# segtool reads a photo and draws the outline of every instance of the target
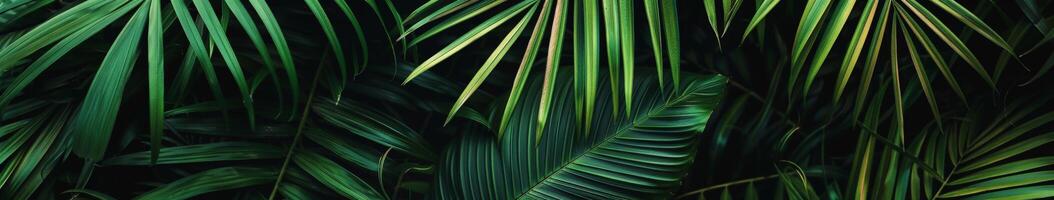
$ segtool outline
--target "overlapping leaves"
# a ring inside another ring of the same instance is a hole
[[[474,42],[496,30],[503,25],[518,21],[478,71],[468,86],[464,89],[449,115],[453,116],[462,105],[475,91],[507,53],[523,32],[530,32],[524,52],[511,91],[510,100],[502,116],[498,136],[502,136],[515,107],[523,98],[523,86],[532,74],[538,75],[531,70],[536,57],[542,48],[546,48],[543,94],[536,100],[540,102],[537,124],[539,130],[547,124],[555,82],[559,76],[560,60],[565,35],[571,35],[573,42],[574,65],[573,80],[578,91],[575,94],[582,115],[575,120],[589,122],[595,115],[601,61],[601,38],[605,38],[604,43],[609,71],[610,95],[613,101],[608,107],[624,110],[627,114],[631,112],[636,64],[634,25],[637,7],[635,1],[599,1],[531,0],[514,2],[494,1],[458,1],[445,4],[427,3],[416,9],[408,19],[416,19],[406,22],[410,29],[399,38],[405,38],[411,34],[419,33],[410,43],[415,44],[493,9],[500,11],[492,15],[483,15],[484,20],[423,62],[406,78],[407,82],[458,53]],[[676,1],[643,1],[645,14],[659,86],[666,84],[664,66],[669,65],[673,86],[680,86],[680,45]],[[422,32],[416,30],[427,25],[432,27]],[[602,22],[605,28],[600,28]]]
[[[77,3],[25,31],[7,35],[0,56],[0,72],[19,74],[10,84],[5,84],[0,99],[0,109],[10,109],[9,103],[18,98],[25,98],[24,88],[39,83],[40,74],[55,69],[58,61],[75,56],[67,55],[79,47],[96,44],[88,38],[99,37],[106,28],[116,24],[123,25],[108,50],[92,81],[79,113],[74,116],[75,135],[74,154],[97,161],[101,160],[111,134],[131,74],[145,47],[148,79],[150,97],[151,127],[154,146],[158,147],[164,117],[166,89],[176,89],[168,99],[181,98],[195,70],[195,65],[200,65],[214,99],[225,101],[220,80],[234,80],[251,129],[255,127],[256,117],[252,94],[258,84],[249,85],[252,79],[270,78],[279,90],[287,90],[292,96],[292,105],[299,104],[301,94],[296,67],[286,36],[290,30],[283,29],[276,19],[273,8],[267,4],[276,3],[257,0],[250,0],[251,13],[242,1],[232,0],[217,2],[197,0],[174,0],[170,1],[148,0],[124,0],[120,1],[90,0]],[[166,63],[166,41],[167,32],[185,36],[188,42],[184,62],[169,88],[165,80]],[[5,1],[0,6],[2,13],[15,18],[54,1]],[[230,16],[234,17],[252,42],[252,48],[238,49],[231,44],[232,38],[242,37],[227,31]],[[354,64],[358,72],[364,67],[366,49],[361,27],[350,9],[342,9],[357,33],[361,46],[359,50],[361,63]],[[307,1],[323,30],[334,36],[333,24],[316,1]],[[333,57],[338,61],[341,81],[336,83],[346,82],[348,72],[340,41],[331,37],[328,45],[341,56]],[[214,66],[214,60],[220,60],[230,73],[230,79],[222,79]],[[248,59],[238,53],[249,50],[259,55],[259,60]],[[334,85],[334,94],[338,99],[344,85]],[[271,49],[277,50],[279,63],[273,61]],[[280,67],[287,73],[284,77],[275,71]],[[212,50],[218,51],[220,59],[213,59]],[[269,45],[263,39],[265,34],[271,38]],[[263,25],[265,31],[258,30],[257,22]],[[180,28],[171,28],[174,19]],[[337,1],[344,7],[349,6],[344,1]],[[141,38],[147,38],[146,45],[141,44]],[[376,2],[368,1],[369,5],[376,6]],[[44,48],[48,51],[38,55]],[[154,158],[159,150],[154,149]]]
[[[975,113],[971,114],[970,120],[955,124],[950,131],[941,132],[932,127],[925,132],[910,139],[891,134],[887,136],[872,134],[862,137],[856,154],[858,170],[850,181],[856,185],[851,193],[854,198],[882,198],[900,196],[924,197],[929,199],[940,198],[993,199],[1029,199],[1050,197],[1049,182],[1054,179],[1044,167],[1054,165],[1050,158],[1041,154],[1033,155],[1028,152],[1041,152],[1054,141],[1054,133],[1044,131],[1054,120],[1054,112],[1031,112],[1040,107],[1042,103],[1029,105],[1018,103],[1010,106],[1006,112],[993,116],[986,116]]]
[[[688,76],[679,88],[684,90],[658,89],[656,78],[638,79],[635,112],[622,118],[603,109],[595,120],[592,130],[574,123],[574,111],[573,87],[563,77],[556,86],[551,119],[540,142],[535,142],[535,102],[517,106],[505,136],[497,140],[488,135],[466,134],[446,151],[436,182],[436,197],[446,199],[472,198],[477,199],[627,199],[669,196],[694,158],[697,136],[707,124],[710,115],[723,94],[725,78],[720,76]],[[536,96],[543,92],[538,86],[542,81],[536,78],[525,95]],[[607,106],[611,101],[601,101],[598,106]]]

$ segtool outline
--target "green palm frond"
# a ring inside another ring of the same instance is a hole
[[[412,46],[440,32],[447,32],[453,26],[464,23],[486,11],[503,6],[508,6],[498,13],[483,16],[485,20],[464,33],[458,38],[423,62],[406,78],[406,82],[414,80],[418,74],[427,71],[445,61],[479,39],[511,21],[519,21],[504,40],[478,71],[471,84],[463,90],[458,102],[465,102],[478,88],[478,83],[486,79],[521,33],[530,30],[524,28],[536,14],[540,17],[533,20],[535,24],[518,71],[510,99],[518,99],[509,102],[500,124],[506,127],[511,110],[522,98],[520,89],[531,72],[530,68],[539,49],[542,37],[549,36],[544,76],[553,81],[559,76],[559,57],[565,32],[573,31],[573,53],[576,57],[574,77],[579,91],[576,95],[581,108],[578,121],[590,121],[595,115],[596,93],[598,86],[597,73],[600,67],[599,38],[605,38],[610,76],[619,78],[611,78],[612,90],[623,90],[610,94],[614,98],[623,98],[625,102],[611,105],[616,108],[623,107],[627,113],[631,112],[634,71],[634,66],[639,65],[634,61],[635,29],[636,3],[632,1],[590,1],[570,3],[560,0],[532,0],[506,4],[501,1],[480,2],[470,1],[459,1],[444,5],[426,4],[417,9],[420,20],[413,22],[401,39],[411,34],[419,34],[410,42]],[[666,84],[663,77],[667,76],[663,66],[669,65],[673,84],[678,85],[680,78],[680,43],[676,11],[677,1],[643,1],[647,25],[660,86]],[[549,96],[543,95],[540,100],[542,105],[537,117],[539,129],[543,129],[547,121]],[[451,116],[463,105],[459,103],[453,106]],[[606,25],[604,29],[599,28],[600,20]],[[552,93],[552,89],[543,89],[548,93]],[[602,20],[596,16],[603,14]],[[427,24],[432,26],[422,30]]]
[[[122,24],[120,31],[110,48],[96,73],[84,102],[72,125],[78,129],[74,147],[76,154],[97,161],[101,159],[120,106],[126,83],[134,79],[130,77],[141,55],[138,50],[146,48],[150,85],[151,132],[155,135],[153,143],[157,146],[163,120],[165,88],[165,55],[171,49],[161,42],[171,35],[185,35],[189,43],[186,62],[180,68],[179,88],[186,88],[195,65],[200,63],[215,99],[225,101],[220,82],[224,80],[214,68],[213,50],[217,51],[237,88],[251,128],[255,128],[256,116],[252,95],[258,83],[250,86],[250,77],[264,78],[269,76],[277,88],[283,88],[271,50],[256,24],[260,20],[278,53],[278,59],[285,70],[293,105],[298,104],[301,97],[295,62],[285,36],[295,31],[282,28],[277,21],[269,2],[249,1],[253,11],[258,14],[254,17],[241,1],[225,1],[221,3],[193,0],[189,4],[184,0],[162,1],[153,0],[111,1],[91,1],[81,2],[28,29],[22,34],[9,34],[1,51],[0,71],[19,74],[12,85],[5,85],[0,101],[0,107],[6,108],[15,98],[26,97],[22,90],[37,82],[44,71],[54,71],[58,62],[76,56],[70,55],[77,48],[98,43],[87,39],[101,36],[112,25]],[[29,7],[39,7],[52,1],[11,1],[2,3],[4,14],[22,15],[26,12],[35,12]],[[230,15],[234,17],[251,42],[251,48],[236,48],[232,42],[238,34],[228,33]],[[334,37],[333,23],[317,3],[307,3],[325,32]],[[330,45],[339,56],[334,56],[340,66],[341,74],[347,74],[345,57],[338,41],[331,36]],[[358,35],[361,47],[365,45],[361,27],[351,30]],[[365,65],[366,49],[360,49],[362,63],[355,64],[358,70]],[[246,59],[241,52],[256,52],[258,60]],[[170,29],[171,20],[173,12],[181,29]],[[343,87],[339,84],[330,88],[335,88],[334,94],[338,99]],[[350,10],[344,9],[352,23],[358,25]],[[147,45],[141,45],[141,38],[147,38]],[[27,59],[32,59],[29,66],[23,67]],[[346,7],[347,3],[342,1],[338,4]],[[175,94],[186,94],[179,89]],[[46,49],[39,57],[37,52]],[[279,89],[278,97],[284,93]]]
[[[185,145],[165,148],[161,148],[159,160],[151,160],[154,156],[150,154],[153,152],[140,152],[128,154],[110,158],[101,162],[100,165],[107,166],[129,165],[138,166],[143,166],[155,164],[178,164],[241,160],[270,159],[278,158],[282,156],[280,149],[272,145],[258,143],[240,142],[218,142],[205,144]]]
[[[421,159],[432,160],[435,156],[428,144],[423,137],[398,120],[381,112],[371,111],[366,105],[354,102],[342,102],[338,103],[331,100],[323,100],[313,106],[313,110],[320,118],[333,125],[340,128],[376,143],[388,146]]]
[[[72,124],[74,130],[81,130],[74,134],[74,153],[90,160],[101,160],[108,143],[122,99],[125,85],[131,73],[136,57],[138,46],[146,20],[149,6],[145,5],[139,8],[111,46],[92,82],[86,98]]]
[[[214,142],[214,138],[237,137],[263,139],[287,138],[294,129],[273,117],[289,111],[268,106],[284,104],[268,97],[262,103],[268,107],[246,117],[226,116],[228,110],[238,110],[239,101],[228,101],[216,94],[217,101],[197,100],[192,91],[176,93],[175,97],[164,98],[164,57],[171,57],[173,46],[186,48],[189,63],[177,68],[183,82],[170,86],[188,88],[198,64],[204,66],[210,84],[206,87],[220,95],[221,78],[211,69],[214,59],[210,53],[218,46],[231,45],[229,53],[222,53],[227,67],[245,67],[247,74],[253,74],[254,84],[249,88],[247,80],[243,91],[254,92],[263,78],[279,78],[262,58],[270,56],[269,47],[261,46],[256,38],[252,43],[256,49],[235,45],[234,34],[217,33],[208,28],[225,28],[231,12],[240,20],[249,16],[236,0],[221,4],[199,0],[194,8],[183,7],[183,1],[173,1],[174,5],[161,5],[161,1],[88,1],[78,3],[30,30],[5,33],[2,51],[9,52],[0,85],[4,88],[2,109],[3,159],[1,196],[6,199],[27,199],[60,194],[52,188],[54,184],[70,184],[77,188],[63,194],[84,194],[103,197],[107,195],[83,188],[91,181],[92,172],[116,166],[167,166],[161,171],[185,173],[199,171],[196,175],[187,176],[138,196],[143,199],[176,199],[189,198],[209,193],[272,183],[279,172],[277,167],[233,165],[201,171],[202,167],[228,162],[274,160],[283,157],[282,148],[264,143],[234,142]],[[129,146],[135,131],[122,122],[129,108],[120,104],[142,87],[132,82],[147,80],[150,94],[151,134],[146,135],[148,150],[119,156],[112,156]],[[294,61],[282,35],[302,38],[303,32],[278,27],[265,2],[254,0],[253,4],[271,34],[286,69],[292,70]],[[326,178],[314,176],[318,170],[332,170],[333,165],[310,170],[292,169],[290,180],[301,184],[282,183],[282,191],[290,191],[294,188],[318,189],[311,180]],[[57,23],[65,23],[64,15],[79,15],[79,7],[99,7],[112,9],[94,9],[92,13],[99,16],[84,15],[73,20],[93,19],[83,24],[63,24],[51,29]],[[60,164],[82,162],[68,157],[71,152],[89,158],[81,171],[57,168]],[[83,67],[97,65],[99,61],[79,54],[85,53],[98,54],[89,49],[104,45],[101,68]],[[204,7],[214,5],[220,16],[206,19],[190,12],[207,12]],[[265,123],[258,126],[231,125],[230,122],[252,122],[255,115],[266,116]],[[167,41],[174,35],[186,35],[191,45]],[[118,27],[117,40],[106,40],[111,23]],[[180,101],[166,110],[164,100],[195,99]],[[296,160],[301,166],[322,162],[317,158],[309,161]],[[56,38],[39,37],[25,33],[64,35]],[[139,60],[148,60],[146,68],[135,69]],[[140,69],[147,73],[147,77],[129,76]],[[373,147],[356,147],[356,151],[369,157],[365,150]],[[305,47],[304,40],[289,42],[301,48]],[[245,56],[242,51],[257,53],[262,57]],[[247,31],[252,30],[250,22],[241,22]],[[287,88],[276,82],[265,87]],[[86,126],[110,126],[111,131]],[[211,38],[202,39],[202,31],[207,31]],[[147,59],[140,59],[140,52],[147,52]],[[179,24],[183,29],[169,27],[174,22]],[[147,45],[139,44],[142,38],[147,38]],[[73,180],[56,180],[71,175]],[[214,116],[196,119],[188,116]],[[112,138],[129,142],[114,143]],[[50,42],[55,45],[32,46]],[[230,64],[234,60],[240,60],[242,64]],[[178,165],[197,166],[182,169]],[[224,118],[215,117],[221,110]],[[24,53],[26,57],[13,57]],[[292,92],[298,93],[294,84]]]
[[[693,1],[621,0],[425,1],[107,0],[0,0],[0,199],[748,199],[1054,199],[1054,158],[1047,151],[1054,142],[1050,69],[1054,69],[1051,2],[1034,0],[994,1],[914,0],[711,0]]]
[[[139,196],[135,199],[187,199],[199,195],[211,192],[263,184],[272,182],[277,171],[271,169],[267,169],[244,167],[226,167],[208,170],[192,175],[185,177]]]
[[[971,112],[969,120],[953,124],[950,131],[940,131],[932,126],[913,138],[898,138],[895,134],[891,137],[874,134],[861,138],[856,157],[864,159],[853,166],[874,166],[868,162],[879,162],[875,169],[863,168],[853,175],[850,181],[861,187],[851,193],[854,198],[881,198],[906,195],[931,199],[942,198],[993,199],[1039,198],[1050,197],[1042,192],[1048,186],[1043,183],[1052,180],[1048,172],[1041,169],[1052,164],[1047,156],[1034,156],[1027,152],[1041,151],[1053,141],[1051,133],[1043,132],[1040,127],[1049,126],[1054,119],[1054,114],[1033,111],[1038,108],[1038,104],[1026,105],[1019,103],[1011,105],[1009,111],[993,116],[985,116]],[[866,188],[870,185],[883,187]],[[865,158],[878,158],[870,161]],[[883,182],[896,184],[879,184]]]
[[[4,187],[0,189],[3,198],[18,199],[28,199],[38,187],[45,183],[45,178],[37,175],[50,173],[55,169],[55,165],[62,161],[60,156],[67,154],[71,147],[67,144],[72,141],[70,135],[63,132],[65,124],[70,120],[73,112],[69,107],[51,107],[37,112],[43,112],[29,118],[0,127],[0,131],[6,138],[0,145],[0,160],[5,161],[5,166],[0,176],[0,180],[4,180]]]
[[[614,199],[668,197],[692,159],[696,146],[694,138],[705,126],[713,109],[721,98],[726,78],[718,76],[686,76],[680,91],[664,90],[638,90],[641,95],[634,101],[639,102],[633,114],[624,119],[614,120],[612,112],[599,112],[590,134],[579,134],[584,128],[573,123],[575,116],[572,84],[565,77],[558,81],[551,119],[540,142],[535,142],[534,102],[517,106],[518,114],[512,118],[505,136],[496,142],[488,135],[466,134],[445,152],[443,165],[439,166],[435,192],[438,198],[509,199],[525,199],[610,198]],[[655,87],[658,80],[651,78],[637,80],[638,89]],[[536,96],[543,92],[538,86],[541,80],[535,79],[526,95]],[[598,105],[605,106],[609,101],[600,101]]]
[[[240,127],[227,127],[212,122],[223,120],[215,117],[197,121],[188,116],[214,115],[222,110],[239,107],[238,103],[210,102],[171,109],[166,122],[176,134],[166,135],[163,140],[166,147],[160,148],[156,162],[150,150],[135,152],[114,156],[98,162],[97,170],[118,167],[154,167],[160,170],[192,170],[197,171],[170,181],[135,197],[139,199],[185,199],[222,191],[245,191],[266,197],[266,191],[249,192],[254,188],[276,185],[276,194],[286,198],[365,198],[369,199],[388,198],[384,188],[398,183],[406,172],[428,171],[436,156],[421,136],[392,116],[388,116],[378,107],[367,106],[363,103],[345,99],[338,103],[333,100],[323,98],[312,104],[307,120],[314,121],[305,127],[302,134],[307,138],[299,147],[282,146],[299,132],[295,124],[284,122],[266,122],[256,129],[247,129],[247,123]],[[390,103],[415,109],[432,105],[411,103],[410,97],[376,95],[404,91],[396,87],[372,91],[361,88],[395,85],[391,82],[378,82],[368,79],[353,87],[357,92],[377,97],[367,101],[375,103]],[[33,127],[23,133],[31,133],[43,124],[25,121],[0,128],[5,133]],[[293,153],[288,155],[291,161],[285,170],[278,164],[293,147]],[[252,138],[254,142],[242,141],[212,141],[221,138]],[[426,73],[436,86],[451,83]],[[262,162],[270,164],[256,165],[244,165],[237,162]],[[398,153],[381,153],[384,148],[395,149]],[[377,177],[359,173],[360,169],[368,171]],[[264,108],[263,112],[281,112]],[[355,178],[353,182],[348,182],[348,178]],[[47,114],[38,119],[47,119]],[[248,119],[234,118],[240,121]]]
[[[860,10],[861,15],[852,35],[838,80],[848,80],[852,73],[858,57],[863,52],[861,48],[864,43],[879,43],[881,39],[863,40],[870,34],[883,34],[889,25],[886,21],[890,19],[914,24],[916,20],[921,21],[928,30],[918,30],[915,37],[924,37],[929,34],[937,35],[945,45],[966,60],[986,82],[994,86],[989,74],[962,40],[948,28],[945,21],[935,17],[931,9],[914,0],[892,1],[874,1],[860,2],[864,5]],[[808,92],[833,45],[834,41],[840,37],[841,31],[848,21],[849,13],[855,7],[856,1],[841,1],[833,2],[821,0],[814,0],[807,3],[795,37],[791,58],[793,59],[789,85],[797,84],[801,71],[805,70],[806,56],[811,52],[814,56],[802,83],[802,90]],[[955,1],[941,0],[931,0],[930,4],[940,8],[948,14],[1008,52],[1015,55],[1015,50],[997,33],[973,13]],[[767,2],[754,16],[744,37],[768,14],[770,7],[778,2]],[[835,90],[834,98],[839,98],[847,81],[840,81]],[[820,23],[826,23],[827,27],[820,31]],[[878,47],[866,49],[870,51],[879,51]],[[926,43],[933,43],[928,39],[919,39]],[[935,62],[946,62],[942,58]],[[961,93],[960,89],[952,88]],[[895,9],[890,11],[890,5]],[[937,56],[932,51],[930,55]]]
[[[348,199],[381,199],[380,194],[361,179],[337,163],[321,155],[309,152],[301,152],[294,155],[295,162],[299,167],[326,186]]]

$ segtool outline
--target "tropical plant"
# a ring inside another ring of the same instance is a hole
[[[1054,197],[1054,162],[1048,150],[1054,141],[1054,109],[1050,69],[1054,67],[1050,2],[1033,0],[1000,1],[908,0],[828,0],[576,1],[554,0],[496,1],[448,1],[80,0],[0,0],[0,199],[677,199],[688,198],[765,199],[1036,199]]]
[[[1054,112],[1030,112],[1043,106],[1049,99],[1043,98],[1028,106],[1020,101],[1011,103],[1005,110],[993,115],[984,115],[975,112],[967,114],[964,120],[956,122],[945,132],[930,124],[911,138],[898,134],[895,130],[886,135],[880,134],[866,125],[858,146],[855,153],[863,155],[855,156],[854,165],[865,166],[871,163],[882,163],[873,169],[861,167],[856,168],[849,181],[854,194],[851,198],[889,198],[906,195],[931,199],[939,198],[1000,199],[1027,199],[1051,197],[1050,186],[1041,184],[1050,180],[1049,171],[1036,170],[1054,163],[1049,161],[1049,156],[1029,156],[1025,153],[1038,149],[1053,141],[1051,133],[1036,129],[1048,125],[1054,120]],[[890,181],[896,184],[870,184],[870,181]]]
[[[599,112],[592,129],[574,124],[574,101],[571,81],[563,80],[556,86],[552,119],[543,131],[537,131],[534,109],[538,105],[526,104],[517,107],[516,115],[511,119],[505,136],[497,139],[484,134],[468,134],[450,146],[444,156],[444,163],[437,168],[436,197],[443,199],[600,199],[604,198],[627,199],[651,198],[671,196],[678,177],[683,176],[694,156],[697,141],[695,137],[707,124],[710,114],[722,96],[725,78],[717,76],[705,77],[688,76],[682,86],[683,90],[639,89],[657,87],[658,79],[642,79],[636,84],[640,93],[634,100],[638,102],[633,114],[620,116],[610,112]],[[532,82],[525,94],[530,97],[542,96],[544,80]],[[546,133],[539,138],[535,136],[536,131]],[[606,106],[611,101],[601,101],[599,105]]]

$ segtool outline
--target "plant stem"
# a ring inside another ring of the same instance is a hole
[[[933,200],[937,198],[939,196],[943,189],[947,184],[947,183],[955,172],[957,168],[958,164],[959,163],[954,163],[951,172],[950,171],[942,182],[939,188],[938,188],[930,199]]]
[[[269,200],[273,200],[283,179],[295,148],[300,142],[310,109],[317,87],[318,80],[320,77],[322,71],[323,65],[320,64],[316,71],[314,78],[313,77],[311,88],[300,119],[297,130],[291,145],[287,152],[273,187],[268,198]],[[322,54],[322,60],[324,60],[328,52]]]
[[[724,188],[730,186],[747,183],[775,178],[779,177],[779,174],[771,174],[773,175],[755,177],[753,178],[744,179],[710,186],[689,192],[688,192],[676,197],[675,199],[679,199],[695,194],[700,194],[707,191],[715,189]],[[795,171],[790,173],[796,173]]]

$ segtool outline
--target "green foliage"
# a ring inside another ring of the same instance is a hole
[[[505,136],[499,139],[484,135],[465,135],[448,148],[443,157],[444,162],[438,166],[436,197],[443,199],[598,199],[602,198],[623,199],[650,198],[670,196],[677,183],[677,179],[685,173],[694,156],[697,141],[695,137],[706,125],[710,116],[723,94],[725,78],[718,76],[701,77],[691,76],[684,79],[683,90],[641,90],[635,101],[640,103],[632,115],[619,117],[610,112],[599,112],[592,130],[574,124],[574,101],[570,81],[560,80],[557,86],[550,124],[546,126],[540,142],[535,143],[534,104],[527,103],[517,107],[517,115],[512,118]],[[638,79],[637,88],[652,88],[657,86],[657,79]],[[537,80],[526,95],[535,97],[541,93]],[[602,101],[598,104],[603,107],[611,102]]]
[[[1051,70],[1054,66],[1051,2],[1036,0],[996,1],[909,0],[781,0],[625,1],[606,0],[438,1],[91,0],[0,0],[0,199],[707,199],[1037,199],[1052,198],[1054,122]]]

